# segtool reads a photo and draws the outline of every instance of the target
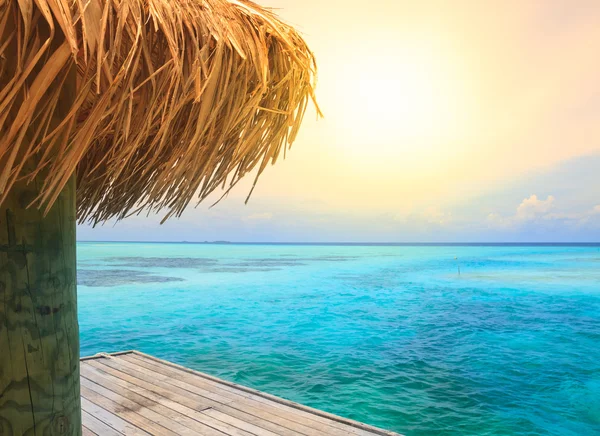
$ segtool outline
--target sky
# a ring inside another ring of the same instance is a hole
[[[309,110],[297,139],[286,158],[264,172],[247,206],[243,203],[251,187],[252,175],[212,209],[211,197],[197,207],[189,207],[182,217],[159,225],[162,215],[133,217],[94,228],[83,224],[78,227],[78,240],[218,241],[268,242],[600,242],[600,4],[597,0],[413,1],[266,0],[259,3],[276,9],[278,15],[301,31],[318,60],[317,100],[325,117],[318,120],[314,109]]]

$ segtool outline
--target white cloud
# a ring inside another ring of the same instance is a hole
[[[545,226],[550,229],[559,227],[564,228],[578,228],[595,227],[600,224],[600,205],[597,205],[590,209],[579,212],[574,212],[556,211],[555,197],[550,195],[544,200],[540,199],[534,194],[522,201],[517,208],[514,215],[510,216],[503,216],[497,213],[490,213],[487,217],[488,227],[499,229],[516,229],[527,225],[533,223],[537,226]]]
[[[533,194],[529,197],[524,199],[517,207],[514,215],[506,217],[496,213],[490,213],[487,217],[487,222],[489,227],[506,229],[520,226],[530,222],[541,220],[552,219],[554,214],[552,212],[555,206],[555,197],[549,194],[545,200],[540,199],[537,195]]]
[[[545,215],[553,209],[555,199],[552,195],[548,195],[547,199],[545,200],[538,199],[537,195],[533,194],[528,198],[524,199],[518,207],[516,213],[516,217],[518,220],[529,221]]]

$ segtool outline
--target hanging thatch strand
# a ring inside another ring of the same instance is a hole
[[[247,0],[0,0],[0,204],[17,179],[33,180],[43,174],[44,185],[33,206],[49,208],[73,172],[77,171],[78,218],[96,223],[148,209],[154,211],[165,208],[168,216],[181,214],[197,192],[199,202],[219,186],[230,187],[258,164],[258,175],[294,140],[309,100],[314,98],[315,59],[298,32],[278,20],[274,14]],[[68,90],[70,81],[76,81],[77,94],[69,114],[57,120],[56,104]]]

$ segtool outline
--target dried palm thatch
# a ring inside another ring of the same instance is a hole
[[[180,215],[197,192],[199,202],[218,187],[230,188],[258,164],[258,175],[295,139],[309,100],[314,100],[315,59],[299,34],[268,11],[247,0],[0,0],[0,205],[17,179],[33,180],[43,175],[43,184],[32,206],[49,209],[73,173],[77,172],[78,220],[96,223],[142,211],[167,209],[167,216]],[[57,119],[57,101],[76,88],[70,111]]]

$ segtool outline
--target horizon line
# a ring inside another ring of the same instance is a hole
[[[213,241],[194,241],[178,240],[162,241],[140,240],[78,240],[75,242],[92,243],[140,243],[163,244],[184,244],[229,245],[340,245],[389,246],[473,246],[505,246],[509,245],[518,246],[545,246],[600,246],[600,241],[578,242],[573,241],[569,242],[543,241],[545,242],[475,242],[327,242],[323,241],[309,242],[279,242],[257,241],[252,242],[219,240]]]

